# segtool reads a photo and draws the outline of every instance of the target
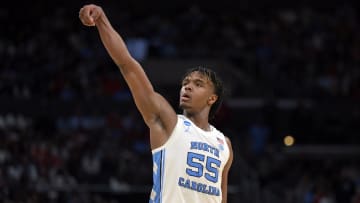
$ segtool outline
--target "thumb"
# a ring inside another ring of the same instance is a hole
[[[100,13],[99,9],[94,9],[90,11],[90,19],[92,23],[96,23],[94,22],[99,18],[100,14]]]
[[[95,25],[95,22],[93,17],[91,16],[89,16],[89,22],[91,25]]]

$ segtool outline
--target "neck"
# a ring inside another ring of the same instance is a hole
[[[196,126],[204,130],[205,131],[210,131],[210,126],[208,120],[208,114],[200,113],[196,114],[192,114],[185,111],[183,112],[184,116],[185,116],[191,120]]]

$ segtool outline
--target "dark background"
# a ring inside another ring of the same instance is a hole
[[[359,158],[360,154],[360,81],[360,34],[359,3],[355,1],[270,1],[264,0],[242,1],[111,1],[5,1],[0,9],[0,201],[8,202],[148,202],[152,181],[152,164],[148,138],[148,130],[135,107],[127,86],[102,45],[95,28],[83,27],[78,18],[78,11],[85,3],[97,3],[103,7],[116,30],[123,36],[132,54],[143,66],[156,90],[163,94],[178,112],[177,104],[181,78],[187,69],[199,65],[205,65],[217,71],[223,77],[227,90],[225,101],[213,124],[232,140],[235,158],[229,179],[229,202],[310,203],[359,203],[360,195]],[[283,139],[290,135],[296,140],[292,146],[286,146]]]

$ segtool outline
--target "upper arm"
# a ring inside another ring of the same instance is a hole
[[[231,142],[229,138],[227,137],[226,136],[226,141],[229,148],[229,158],[223,170],[222,177],[222,181],[221,185],[222,191],[222,203],[226,203],[227,201],[228,177],[229,171],[231,167],[233,160],[233,152]]]
[[[129,56],[127,60],[120,64],[117,64],[131,92],[137,107],[144,119],[147,124],[151,120],[159,114],[160,108],[160,102],[162,98],[158,96],[154,90],[152,85],[145,72],[141,66],[136,60]],[[165,107],[168,108],[170,107]]]
[[[150,130],[150,140],[151,148],[154,149],[160,146],[166,142],[176,124],[177,120],[177,116],[174,110],[165,98],[161,95],[154,91],[153,87],[140,64],[132,58],[131,61],[126,64],[118,65],[121,72],[129,87],[135,102],[136,106],[140,112],[145,122]]]
[[[136,60],[129,56],[129,60],[122,64],[117,64],[120,70],[129,87],[133,97],[136,105],[142,116],[145,122],[148,126],[154,130],[159,131],[155,134],[164,134],[169,135],[176,123],[177,119],[176,113],[166,99],[155,91],[143,68],[141,66]],[[160,132],[160,130],[164,130],[164,133]]]

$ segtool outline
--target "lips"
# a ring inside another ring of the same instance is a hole
[[[182,100],[180,101],[187,101],[191,99],[189,98],[191,98],[189,94],[185,93],[183,94],[182,94],[180,99]]]

